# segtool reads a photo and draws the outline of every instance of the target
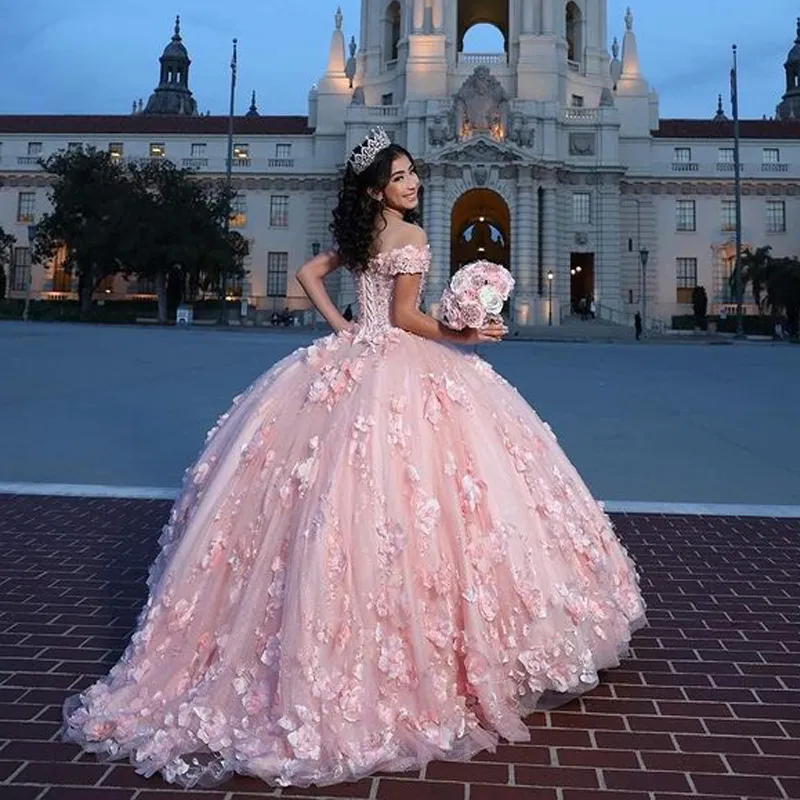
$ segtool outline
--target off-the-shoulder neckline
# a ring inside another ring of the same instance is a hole
[[[388,250],[380,252],[371,257],[371,261],[380,261],[392,255],[409,250],[427,254],[430,250],[430,244],[426,244],[422,246],[411,244],[401,246],[392,248]]]

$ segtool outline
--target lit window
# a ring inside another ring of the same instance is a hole
[[[163,158],[166,154],[166,149],[164,143],[151,143],[149,146],[149,156],[154,159]]]
[[[247,222],[247,202],[245,193],[238,193],[232,200],[231,207],[230,227],[244,227]]]
[[[691,303],[693,290],[697,285],[697,258],[676,258],[676,271],[677,303]]]
[[[18,205],[17,222],[24,223],[30,223],[35,221],[36,192],[23,191],[18,194]]]
[[[574,224],[580,224],[585,225],[591,223],[591,194],[587,192],[575,192],[573,195],[573,220]]]
[[[235,143],[233,146],[233,164],[236,166],[248,166],[250,162],[249,144],[243,143]]]
[[[267,295],[270,297],[285,297],[287,293],[288,252],[269,252],[267,262]]]
[[[766,217],[767,219],[767,233],[784,233],[786,230],[786,224],[785,201],[767,201]]]
[[[289,196],[277,195],[270,198],[270,226],[284,228],[288,226]]]
[[[696,231],[696,204],[694,200],[676,200],[676,231]]]
[[[109,153],[112,159],[119,159],[123,157],[124,151],[124,147],[123,143],[119,142],[113,142],[109,144]]]

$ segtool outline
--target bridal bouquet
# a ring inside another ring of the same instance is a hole
[[[456,272],[444,290],[441,300],[441,309],[444,320],[449,326],[457,330],[465,328],[480,328],[488,322],[500,320],[503,307],[514,287],[514,280],[510,272],[500,265],[486,260],[480,260],[465,265]]]

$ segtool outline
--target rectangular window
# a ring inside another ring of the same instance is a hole
[[[19,292],[27,291],[30,285],[31,271],[31,250],[27,247],[15,247],[12,252],[11,275],[11,279],[10,283],[12,291]]]
[[[733,164],[735,159],[735,153],[734,148],[724,147],[726,148],[719,148],[718,153],[718,164]]]
[[[166,154],[166,149],[164,143],[150,143],[149,148],[149,157],[154,159],[163,158]]]
[[[690,231],[692,232],[696,230],[696,202],[693,200],[676,200],[676,231]]]
[[[690,163],[692,160],[692,152],[691,148],[687,147],[676,147],[674,150],[674,162],[679,163]]]
[[[780,163],[780,148],[764,148],[762,152],[762,163],[767,164],[775,164]]]
[[[108,149],[111,158],[115,160],[123,157],[124,153],[124,144],[121,142],[111,142]]]
[[[736,205],[734,200],[723,200],[722,202],[721,227],[723,231],[732,231],[736,229]]]
[[[27,155],[30,157],[39,157],[42,153],[42,142],[29,142],[27,146]]]
[[[697,284],[697,258],[676,258],[676,271],[677,303],[692,303],[692,293]]]
[[[191,158],[196,159],[201,158],[205,158],[206,150],[206,143],[192,143],[191,146]]]
[[[575,94],[573,94],[571,98],[571,103],[572,107],[579,108],[583,108],[585,104],[583,96]]]
[[[35,221],[36,192],[20,191],[18,197],[18,204],[17,221],[21,223],[31,223]]]
[[[284,228],[288,227],[289,197],[282,195],[275,195],[270,198],[270,226]]]
[[[573,195],[573,223],[585,225],[591,223],[591,194],[588,192],[575,192]]]
[[[69,142],[67,146],[67,152],[75,152],[83,150],[83,144],[80,142]]]
[[[269,252],[267,262],[267,295],[270,297],[285,297],[287,293],[288,252]]]
[[[767,233],[784,233],[786,230],[786,222],[785,201],[767,201],[766,217],[767,219]]]
[[[250,165],[250,157],[249,144],[245,143],[235,143],[233,146],[233,165],[241,167]]]
[[[292,147],[291,143],[281,143],[277,144],[276,143],[275,156],[278,159],[290,159],[292,156]]]
[[[381,98],[381,104],[384,106],[391,106],[394,102],[394,98],[393,93],[384,93]]]
[[[67,252],[66,247],[62,246],[56,252],[53,258],[53,269],[52,292],[71,293],[73,284],[72,275],[65,271],[64,266],[66,260]]]
[[[231,227],[244,227],[247,222],[247,202],[246,195],[240,192],[232,199],[231,206],[231,214],[230,223]]]

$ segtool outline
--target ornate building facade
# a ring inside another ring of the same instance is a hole
[[[511,313],[518,324],[541,324],[552,315],[556,325],[580,298],[593,297],[601,317],[627,325],[644,300],[654,321],[688,311],[693,286],[705,285],[714,312],[731,303],[728,281],[733,253],[733,128],[721,105],[707,120],[660,119],[657,97],[641,70],[632,11],[620,22],[622,46],[608,29],[606,0],[362,0],[359,33],[347,42],[341,12],[335,13],[326,71],[309,93],[307,117],[260,116],[254,94],[248,114],[235,117],[233,179],[238,195],[233,222],[251,242],[247,281],[238,289],[260,309],[303,308],[308,304],[292,275],[306,259],[329,244],[328,224],[345,158],[373,125],[381,124],[418,158],[425,185],[423,215],[434,255],[426,302],[433,305],[453,270],[481,256],[507,264],[518,281]],[[10,286],[12,296],[62,297],[73,288],[56,263],[30,272],[26,230],[47,207],[47,181],[37,160],[60,149],[85,145],[108,149],[119,158],[168,158],[208,176],[225,173],[227,117],[201,116],[189,86],[189,58],[178,25],[160,61],[159,84],[148,103],[136,102],[130,116],[0,117],[0,225],[17,236]],[[745,246],[771,245],[777,255],[796,254],[800,248],[797,220],[800,204],[800,22],[797,39],[786,61],[786,92],[773,119],[742,120],[743,232]],[[473,25],[489,23],[501,33],[502,46],[492,53],[472,53],[464,44]],[[341,307],[354,299],[347,275],[339,275],[330,288]],[[118,281],[108,288],[112,297],[145,295],[151,287]]]

